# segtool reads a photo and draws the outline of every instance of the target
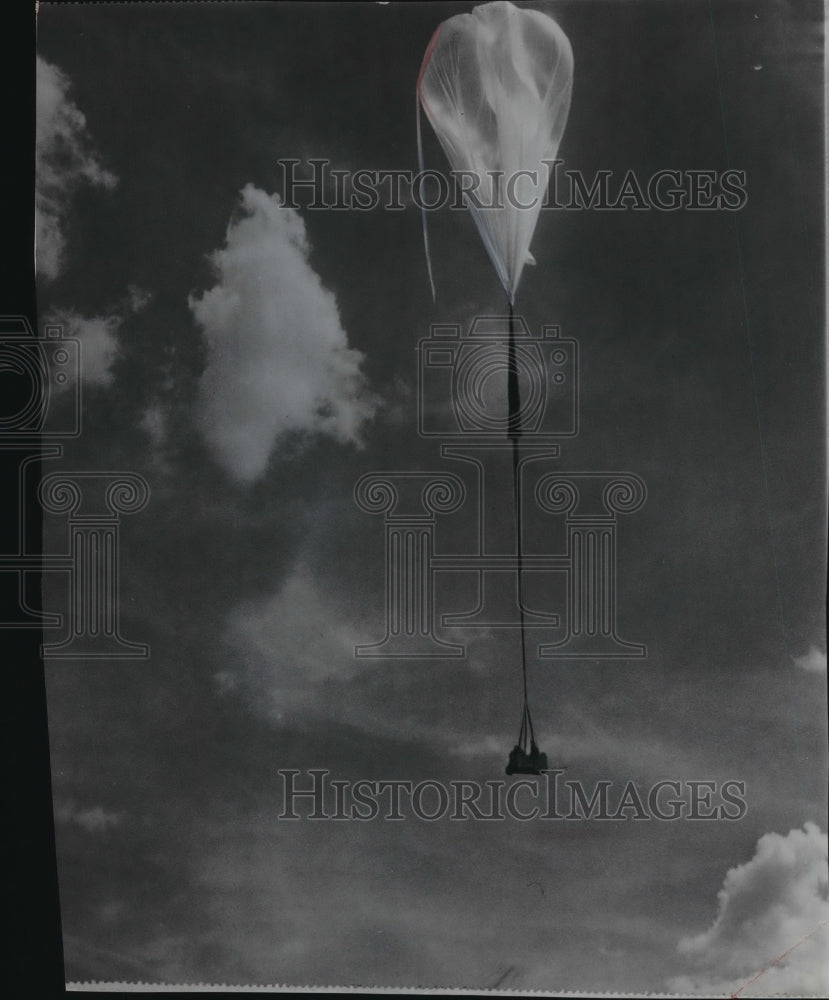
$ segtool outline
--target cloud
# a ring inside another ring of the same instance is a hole
[[[126,305],[130,312],[136,313],[144,309],[153,300],[153,294],[147,290],[140,287],[134,284],[130,284],[127,289],[126,300]]]
[[[131,285],[122,303],[107,314],[89,317],[81,315],[72,309],[57,309],[52,311],[45,320],[45,324],[62,326],[65,336],[80,340],[80,379],[86,385],[108,387],[113,381],[112,366],[119,353],[118,331],[127,314],[139,312],[150,301],[151,295],[139,288]]]
[[[159,402],[154,402],[145,409],[139,425],[148,435],[155,448],[159,448],[164,444],[167,434],[167,419],[166,412]]]
[[[234,660],[241,665],[241,673],[224,670],[215,676],[219,693],[227,693],[242,688],[250,694],[256,707],[277,720],[282,718],[283,712],[314,705],[319,684],[332,677],[347,677],[355,669],[354,647],[362,638],[356,628],[348,622],[335,598],[322,587],[303,564],[299,564],[286,579],[277,594],[263,600],[245,602],[234,609],[229,617],[225,639],[228,646],[235,651]]]
[[[80,827],[88,833],[102,833],[114,826],[118,826],[122,820],[121,814],[109,811],[100,806],[83,809],[78,807],[74,802],[70,801],[56,805],[55,812],[55,819],[62,823],[70,823]]]
[[[802,656],[794,658],[794,663],[799,667],[805,671],[811,673],[825,674],[827,670],[827,653],[812,645],[806,654]]]
[[[829,926],[827,835],[811,822],[802,829],[793,829],[787,834],[768,833],[759,839],[755,855],[749,862],[729,870],[719,893],[719,912],[708,931],[681,939],[677,949],[701,971],[673,979],[669,987],[680,992],[727,993],[739,991],[741,996],[786,994],[826,996],[829,989],[829,965],[826,961]]]
[[[112,366],[118,354],[117,332],[123,319],[117,314],[88,317],[82,316],[71,310],[64,310],[49,314],[48,323],[62,326],[66,336],[79,339],[81,345],[80,354],[80,377],[83,384],[106,387],[110,385],[113,379]]]
[[[227,665],[212,675],[218,695],[242,698],[252,712],[278,725],[299,717],[343,724],[375,734],[398,739],[403,731],[407,740],[438,746],[455,757],[472,761],[480,752],[505,757],[514,737],[500,717],[493,735],[489,709],[491,672],[473,659],[444,663],[435,672],[433,660],[428,680],[413,666],[428,659],[356,657],[354,647],[375,642],[382,636],[382,604],[377,608],[362,590],[362,572],[355,566],[348,581],[314,568],[314,558],[301,555],[276,592],[267,597],[241,602],[229,614],[223,636]],[[471,734],[459,740],[458,703],[466,703],[463,727],[486,727],[486,738],[477,741]],[[453,630],[452,639],[460,637],[464,630]]]
[[[65,227],[70,198],[75,190],[83,183],[110,189],[116,184],[118,178],[101,166],[91,148],[85,116],[69,98],[70,80],[59,68],[38,57],[36,67],[36,253],[38,274],[48,278],[56,278],[62,269],[66,244]]]
[[[364,355],[349,347],[346,334],[341,325],[335,298],[309,264],[310,248],[303,219],[296,211],[281,205],[278,196],[271,196],[249,184],[241,192],[241,213],[228,227],[225,247],[210,255],[219,283],[199,297],[190,296],[189,305],[207,340],[209,359],[200,384],[198,423],[217,459],[233,478],[246,484],[262,476],[276,443],[289,432],[328,435],[339,441],[359,444],[361,427],[374,413],[378,403],[367,393],[360,367]]]
[[[174,419],[174,402],[170,400],[169,386],[165,385],[166,393],[150,400],[144,409],[138,422],[138,427],[146,436],[149,447],[147,456],[160,483],[162,477],[167,478],[174,472],[175,446],[175,437],[171,432],[171,425]],[[164,383],[171,381],[168,376]]]

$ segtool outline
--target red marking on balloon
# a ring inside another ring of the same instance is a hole
[[[416,87],[418,93],[421,101],[428,111],[428,106],[423,96],[421,89],[422,81],[424,76],[430,59],[435,48],[443,25],[441,23],[434,32],[425,52],[417,80]]]

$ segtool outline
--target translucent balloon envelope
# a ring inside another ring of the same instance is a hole
[[[467,174],[458,178],[468,192],[464,197],[509,300],[512,304],[525,263],[534,262],[528,250],[549,181],[549,167],[543,162],[555,159],[567,120],[572,89],[573,55],[567,36],[552,18],[536,10],[516,7],[506,0],[496,0],[444,21],[435,32],[425,54],[417,84],[418,98],[455,172]]]

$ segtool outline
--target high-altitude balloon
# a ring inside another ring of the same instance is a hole
[[[533,9],[518,8],[506,0],[497,0],[446,20],[438,27],[426,50],[417,84],[418,99],[466,193],[464,197],[511,305],[525,264],[533,261],[529,248],[549,179],[549,167],[542,161],[555,159],[567,119],[572,88],[573,56],[568,39],[553,18]]]

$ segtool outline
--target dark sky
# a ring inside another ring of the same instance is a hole
[[[556,323],[580,348],[580,435],[563,443],[559,469],[636,472],[648,486],[646,506],[618,523],[618,625],[622,637],[648,646],[644,660],[530,659],[530,689],[539,744],[568,777],[585,781],[744,780],[748,810],[741,822],[284,823],[279,768],[326,767],[339,778],[500,779],[521,711],[517,635],[503,630],[467,631],[465,660],[354,659],[353,646],[383,637],[383,521],[357,510],[352,487],[366,471],[462,471],[416,434],[417,343],[435,322],[468,325],[476,315],[504,313],[503,294],[468,214],[444,210],[429,218],[438,299],[431,302],[418,211],[287,211],[269,197],[281,192],[280,158],[326,157],[341,169],[416,169],[414,85],[425,46],[438,23],[472,4],[40,4],[38,47],[43,61],[41,182],[51,227],[40,245],[39,311],[83,340],[83,434],[65,448],[65,468],[138,471],[150,483],[151,503],[121,526],[122,634],[152,647],[148,661],[63,661],[46,665],[67,979],[530,988],[545,990],[722,991],[737,987],[825,917],[826,644],[824,619],[826,530],[822,6],[816,2],[549,3],[575,55],[573,103],[559,156],[568,170],[647,179],[658,170],[745,170],[747,201],[741,211],[542,211],[516,305],[532,331]],[[823,987],[810,942],[773,974],[782,988],[817,994]],[[442,151],[426,125],[426,164],[443,169]],[[464,533],[464,511],[437,536],[444,545]],[[65,595],[58,582],[45,592],[58,609]],[[508,480],[496,483],[493,505],[508,496]]]

